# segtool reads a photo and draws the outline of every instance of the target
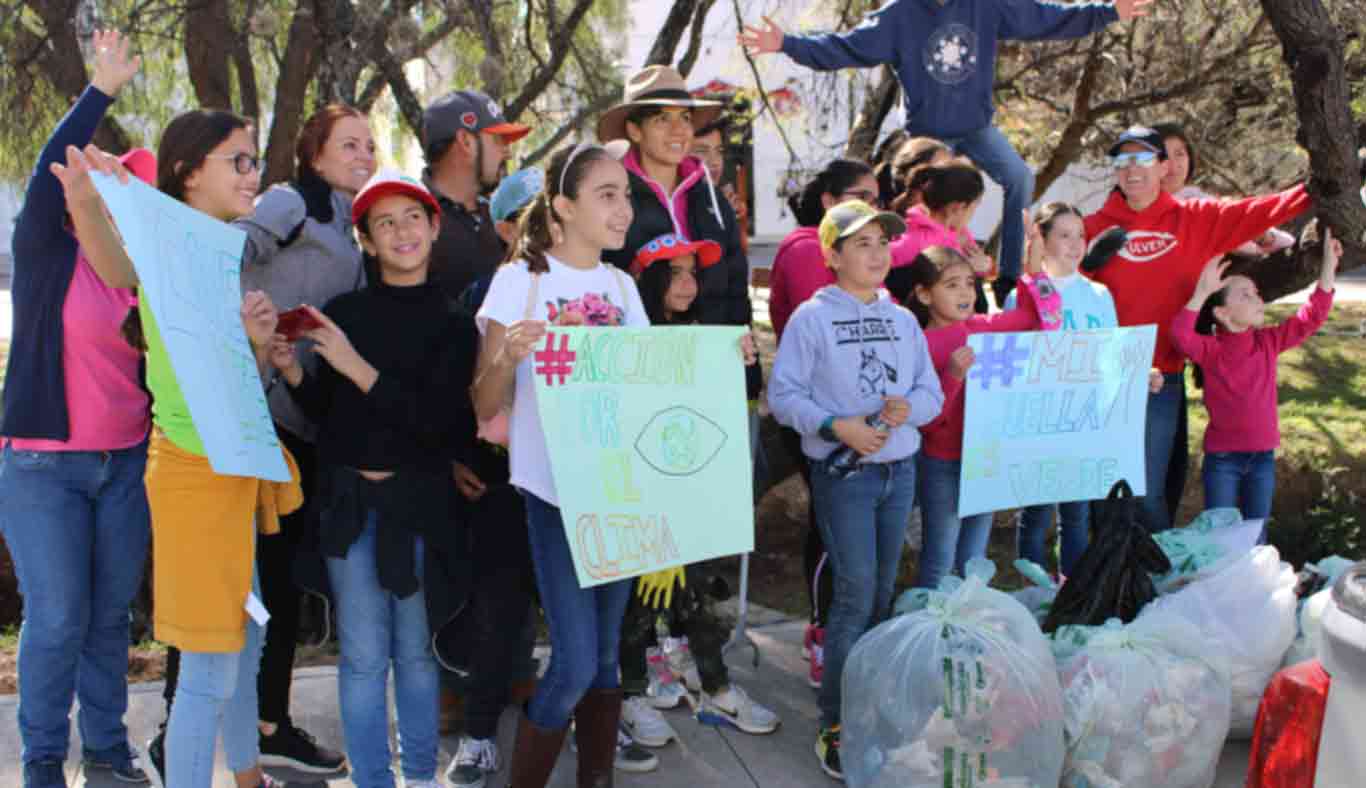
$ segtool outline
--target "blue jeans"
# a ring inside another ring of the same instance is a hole
[[[1141,502],[1143,520],[1150,531],[1155,533],[1172,527],[1171,516],[1166,497],[1167,476],[1173,453],[1173,447],[1179,431],[1181,414],[1186,406],[1184,373],[1169,373],[1164,375],[1164,385],[1158,393],[1148,395],[1145,445],[1146,493]]]
[[[589,588],[580,588],[559,509],[524,491],[529,537],[536,580],[552,646],[550,662],[527,708],[527,718],[541,729],[554,730],[566,728],[577,705],[589,689],[614,689],[620,686],[618,671],[618,653],[621,624],[634,582],[629,580],[617,581]]]
[[[166,785],[188,788],[210,788],[213,784],[214,761],[217,738],[221,731],[227,767],[234,773],[254,768],[259,760],[259,748],[257,679],[264,629],[248,617],[243,649],[236,653],[181,652],[179,675],[166,732]],[[259,584],[253,576],[253,589],[259,598]]]
[[[841,718],[841,683],[844,664],[857,639],[888,616],[905,536],[906,523],[914,504],[916,474],[914,457],[886,464],[867,464],[843,480],[828,474],[824,461],[812,462],[811,491],[819,528],[834,577],[834,592],[825,627],[824,653],[824,676],[818,697],[823,726],[838,725]]]
[[[401,599],[380,586],[376,561],[377,514],[370,511],[363,531],[343,558],[327,557],[327,570],[337,608],[340,655],[338,682],[341,715],[352,779],[359,788],[393,788],[395,782],[391,767],[387,694],[389,671],[393,669],[402,772],[406,780],[430,780],[436,776],[439,733],[439,679],[437,662],[431,650],[425,596],[421,590]],[[414,556],[420,584],[422,577],[423,544],[419,537]]]
[[[1055,511],[1059,513],[1059,538],[1061,543],[1059,569],[1064,576],[1069,575],[1087,546],[1089,539],[1089,523],[1090,501],[1029,506],[1022,510],[1020,527],[1017,535],[1019,556],[1046,568],[1045,541],[1046,534],[1053,521]]]
[[[1236,507],[1247,520],[1266,519],[1270,515],[1275,486],[1275,462],[1274,451],[1255,452],[1218,452],[1205,454],[1202,471],[1205,500],[1205,508]]]
[[[147,447],[142,445],[114,452],[59,452],[17,451],[7,444],[0,454],[0,528],[11,555],[23,601],[23,618],[18,647],[19,692],[18,719],[24,762],[64,761],[69,746],[69,716],[74,696],[80,700],[78,723],[86,752],[102,752],[127,747],[126,712],[130,604],[141,583],[150,537],[149,512],[143,484]]]
[[[960,518],[958,512],[961,461],[939,459],[928,456],[923,451],[918,455],[917,496],[921,507],[923,532],[920,562],[916,587],[937,588],[942,578],[951,573],[962,575],[967,561],[975,557],[985,557],[992,525],[992,513],[986,513]]]
[[[1024,240],[1023,211],[1029,208],[1034,199],[1035,179],[1034,172],[1015,150],[1005,136],[995,126],[988,126],[964,136],[942,140],[957,152],[966,156],[1004,189],[1004,198],[999,269],[1000,276],[1017,280],[1021,274]]]

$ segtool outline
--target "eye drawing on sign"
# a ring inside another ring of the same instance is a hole
[[[669,476],[689,476],[698,473],[714,459],[725,444],[728,437],[721,427],[701,413],[683,406],[676,406],[658,413],[645,425],[635,443],[636,451],[649,466],[660,473]]]

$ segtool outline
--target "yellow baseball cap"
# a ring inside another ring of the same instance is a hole
[[[819,227],[819,236],[822,248],[833,248],[836,242],[857,232],[871,221],[877,221],[890,239],[905,232],[906,226],[902,218],[892,212],[878,211],[863,201],[853,200],[838,204],[827,211]]]

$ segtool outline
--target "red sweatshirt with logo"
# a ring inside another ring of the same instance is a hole
[[[1306,211],[1311,201],[1302,184],[1280,193],[1237,200],[1204,199],[1177,201],[1164,191],[1154,203],[1140,213],[1131,209],[1117,188],[1099,211],[1084,219],[1086,237],[1092,239],[1116,224],[1128,231],[1127,246],[1091,277],[1107,286],[1113,296],[1120,326],[1158,325],[1154,365],[1166,374],[1182,371],[1185,356],[1172,344],[1169,331],[1173,320],[1190,298],[1204,265],[1212,257],[1226,253]]]

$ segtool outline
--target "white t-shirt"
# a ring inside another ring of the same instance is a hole
[[[553,322],[562,310],[581,311],[592,326],[649,326],[649,321],[632,277],[609,265],[600,263],[593,269],[575,269],[548,255],[549,271],[538,277],[536,296],[529,319]],[[521,362],[516,369],[514,396],[509,433],[510,483],[551,504],[559,506],[544,435],[538,412],[533,374],[534,353]],[[525,318],[532,278],[525,261],[518,260],[501,266],[496,273],[475,320],[481,334],[487,333],[488,321],[494,321],[506,327]]]

